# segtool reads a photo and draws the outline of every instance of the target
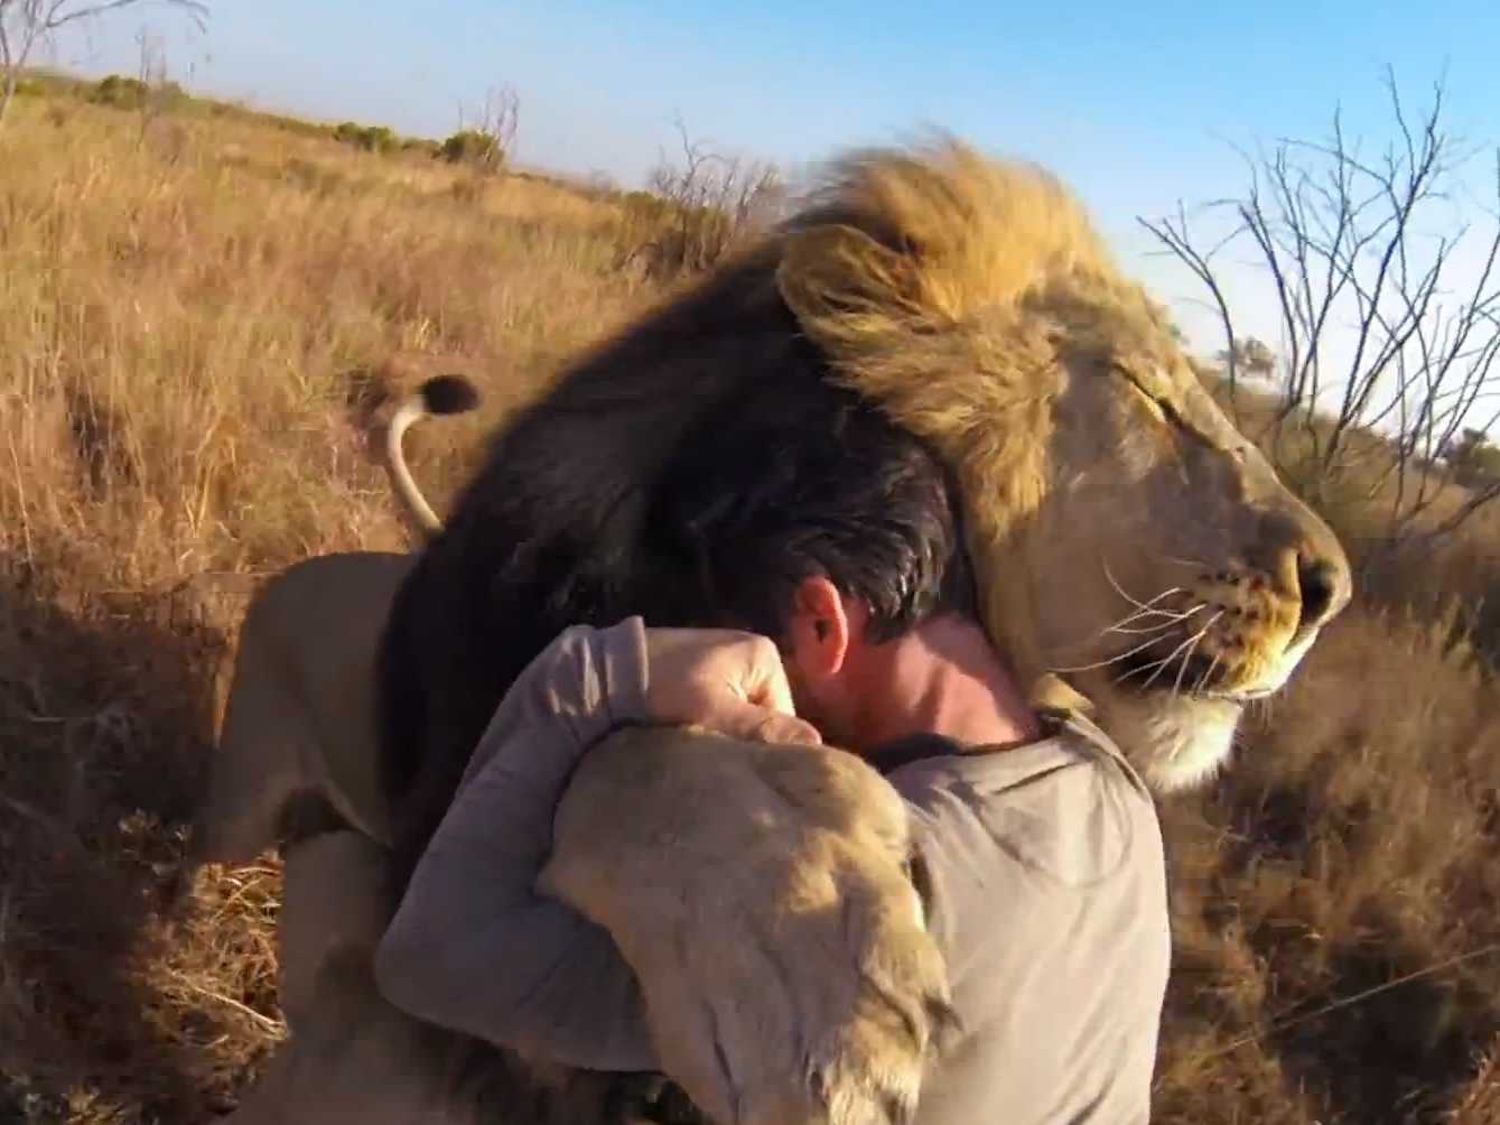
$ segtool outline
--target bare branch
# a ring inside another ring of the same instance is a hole
[[[477,109],[470,110],[460,101],[458,108],[458,132],[447,139],[442,147],[442,155],[452,163],[466,164],[483,174],[497,172],[508,164],[514,155],[514,146],[520,118],[520,101],[518,92],[510,85],[489,88]]]
[[[1169,218],[1154,221],[1138,218],[1139,223],[1192,271],[1208,290],[1223,329],[1228,360],[1228,383],[1232,400],[1235,393],[1237,379],[1234,323],[1225,295],[1218,281],[1212,262],[1215,253],[1232,238],[1232,234],[1208,251],[1201,253],[1194,247],[1185,211],[1180,203],[1176,220]]]
[[[782,179],[776,166],[720,153],[707,141],[693,138],[680,115],[673,119],[679,152],[675,160],[662,153],[648,180],[651,192],[660,200],[660,212],[651,216],[628,256],[645,262],[648,272],[664,276],[710,269],[746,236],[776,216],[786,196]]]
[[[1265,279],[1280,322],[1281,379],[1274,437],[1288,421],[1297,425],[1299,457],[1311,454],[1319,468],[1317,482],[1359,467],[1371,496],[1392,490],[1391,527],[1409,529],[1441,494],[1446,477],[1438,462],[1482,401],[1500,391],[1500,153],[1494,171],[1498,206],[1482,223],[1444,223],[1444,204],[1467,156],[1443,127],[1444,91],[1440,84],[1419,116],[1411,113],[1388,70],[1385,80],[1393,126],[1392,141],[1372,159],[1363,155],[1336,111],[1326,140],[1282,140],[1273,149],[1246,156],[1249,182],[1243,196],[1226,205],[1236,220],[1228,240],[1205,249],[1190,232],[1180,203],[1175,217],[1141,223],[1201,281],[1227,335],[1223,364],[1232,394],[1249,341],[1236,340],[1219,253],[1226,245],[1245,245]],[[1468,499],[1465,512],[1495,499],[1487,487]]]

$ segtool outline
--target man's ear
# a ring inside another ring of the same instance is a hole
[[[863,621],[858,608],[847,603],[837,588],[829,579],[819,576],[804,579],[795,590],[789,629],[795,664],[804,675],[819,678],[835,677],[843,668],[855,633],[862,629]]]

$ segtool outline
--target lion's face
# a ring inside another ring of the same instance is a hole
[[[929,439],[957,474],[988,630],[1026,680],[1058,671],[1096,705],[1101,723],[1158,789],[1173,789],[1206,777],[1224,759],[1244,704],[1281,687],[1324,625],[1349,599],[1347,558],[1329,529],[1283,487],[1258,451],[1230,424],[1193,373],[1159,311],[1140,288],[1118,275],[1078,209],[1054,182],[1034,170],[991,164],[960,147],[916,160],[853,161],[831,207],[790,236],[779,276],[781,293],[842,381],[881,405],[902,425]]]
[[[976,543],[991,583],[1012,583],[1018,575],[1011,552],[1021,549],[1039,667],[1060,672],[1097,705],[1100,720],[1158,789],[1179,788],[1209,775],[1226,755],[1244,704],[1281,689],[1324,625],[1349,601],[1350,579],[1345,554],[1327,526],[1284,488],[1258,450],[1229,423],[1161,326],[1156,339],[1127,332],[1112,333],[1113,347],[1059,351],[1058,387],[1045,440],[1045,490],[1029,523],[1011,542]]]

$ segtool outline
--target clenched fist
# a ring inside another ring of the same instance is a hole
[[[752,633],[729,630],[647,628],[646,633],[647,667],[647,706],[652,718],[668,724],[695,724],[734,738],[771,743],[821,744],[821,734],[809,723],[796,717],[789,683],[779,652],[771,639]]]

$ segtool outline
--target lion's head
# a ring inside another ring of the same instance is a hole
[[[1257,449],[1233,428],[1190,368],[1165,318],[1141,288],[1120,276],[1077,204],[1048,174],[1028,166],[993,163],[954,142],[914,153],[859,153],[837,166],[821,199],[786,230],[776,273],[779,291],[840,382],[878,403],[900,424],[930,440],[958,476],[987,627],[1026,678],[1058,670],[1096,704],[1101,722],[1158,788],[1177,788],[1209,774],[1224,758],[1243,705],[1282,686],[1323,626],[1350,598],[1349,564],[1329,528],[1286,490]]]

